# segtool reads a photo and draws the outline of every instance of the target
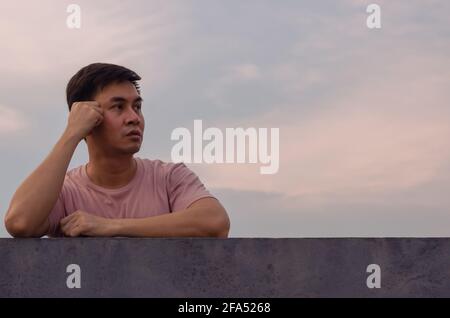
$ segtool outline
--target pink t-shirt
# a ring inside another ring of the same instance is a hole
[[[113,189],[104,188],[94,184],[86,174],[86,165],[80,166],[67,172],[62,188],[57,201],[48,218],[50,225],[48,236],[63,236],[60,230],[59,223],[61,219],[78,210],[82,210],[95,215],[107,218],[144,218],[173,212],[188,208],[194,201],[207,197],[213,197],[207,190],[197,176],[182,163],[166,163],[159,160],[142,159],[135,157],[137,164],[137,171],[131,182],[121,188]]]

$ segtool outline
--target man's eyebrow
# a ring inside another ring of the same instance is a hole
[[[125,102],[128,100],[123,97],[117,96],[110,98],[110,102]],[[138,102],[142,102],[143,100],[139,95],[133,102],[133,103]]]

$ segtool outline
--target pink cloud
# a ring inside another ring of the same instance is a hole
[[[448,65],[447,59],[434,60],[423,57],[407,58],[395,65],[386,65],[384,75],[355,85],[350,94],[322,100],[317,106],[317,110],[308,113],[275,111],[248,122],[216,123],[216,127],[280,127],[280,169],[277,175],[259,175],[259,164],[235,165],[197,165],[196,170],[207,180],[210,186],[231,189],[282,193],[288,196],[301,196],[321,198],[336,196],[368,197],[375,195],[413,188],[431,181],[442,173],[442,169],[450,160],[450,117],[448,85],[449,71],[441,66]]]
[[[21,114],[17,111],[9,107],[4,106],[0,105],[0,134],[8,134],[16,132],[27,128],[28,124],[26,120],[25,121],[25,116]]]

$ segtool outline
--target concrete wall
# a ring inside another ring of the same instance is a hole
[[[105,238],[67,238],[63,239],[0,239],[0,297],[231,297],[450,297],[450,239],[406,239],[370,239],[346,238],[338,239],[154,239]],[[367,288],[367,278],[372,274],[366,272],[368,264],[378,264],[381,270],[381,288]],[[69,264],[79,264],[81,288],[68,288],[67,281],[75,282],[73,272],[66,273]]]

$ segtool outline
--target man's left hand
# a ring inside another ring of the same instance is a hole
[[[81,210],[77,210],[77,211],[64,218],[60,222],[61,230],[65,236],[73,237],[82,236],[111,236],[111,231],[112,219],[109,219],[93,215]]]

